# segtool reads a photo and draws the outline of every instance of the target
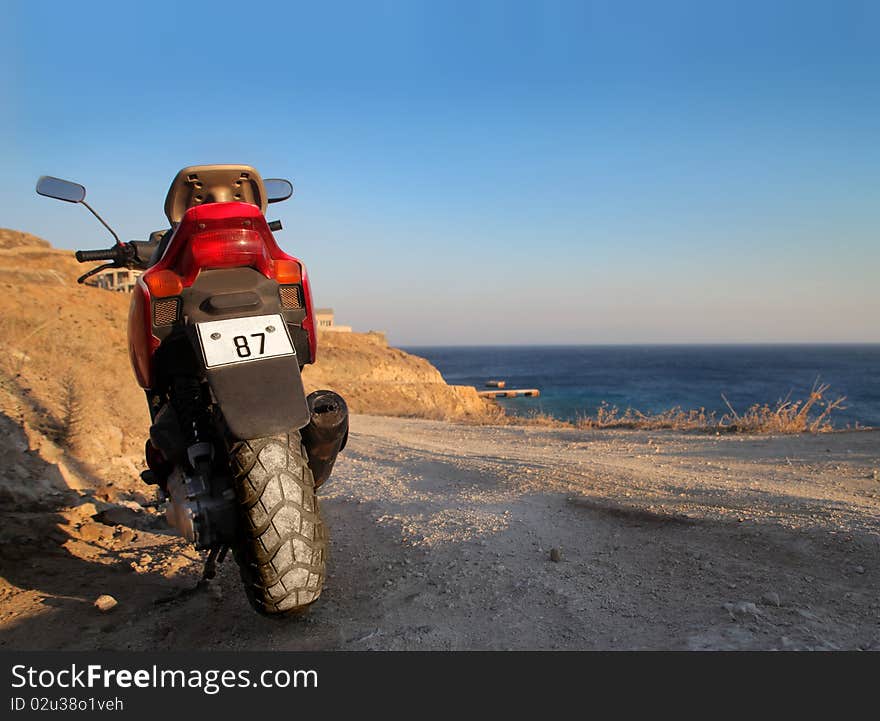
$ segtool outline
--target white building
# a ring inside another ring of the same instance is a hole
[[[131,292],[134,288],[138,278],[143,272],[139,270],[121,269],[109,269],[94,276],[86,281],[87,284],[107,290],[121,292]]]
[[[332,308],[316,308],[314,312],[316,325],[318,329],[323,331],[346,332],[352,332],[352,326],[342,326],[334,324],[334,312]]]

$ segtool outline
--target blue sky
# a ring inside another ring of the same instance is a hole
[[[243,162],[295,181],[297,197],[269,212],[286,224],[278,240],[309,267],[316,303],[335,307],[339,322],[385,330],[397,344],[880,341],[878,220],[880,215],[880,4],[875,2],[341,3],[29,3],[4,1],[1,135],[8,190],[0,199],[0,225],[34,232],[63,248],[107,246],[110,237],[81,209],[33,195],[35,177],[49,173],[84,183],[92,203],[126,239],[163,227],[162,203],[177,169],[194,163]]]

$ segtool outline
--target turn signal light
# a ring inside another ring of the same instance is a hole
[[[153,273],[147,273],[144,277],[144,281],[149,289],[152,296],[158,298],[176,296],[181,294],[183,287],[181,278],[175,273],[169,270],[160,270]]]
[[[299,263],[289,260],[280,259],[275,261],[275,278],[279,284],[293,284],[300,283],[302,278],[302,272]]]

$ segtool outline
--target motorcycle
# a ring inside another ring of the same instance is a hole
[[[318,346],[309,279],[301,261],[281,251],[273,235],[282,224],[265,220],[267,205],[291,198],[294,186],[284,179],[262,179],[256,169],[243,165],[204,165],[183,168],[172,182],[164,206],[171,229],[153,232],[147,241],[124,242],[89,204],[84,186],[49,176],[40,177],[35,191],[41,195],[85,206],[114,236],[116,243],[106,250],[80,250],[75,253],[78,262],[106,261],[78,278],[80,283],[105,269],[124,268],[142,271],[132,292],[128,322],[129,357],[137,381],[145,392],[151,419],[143,481],[157,487],[169,523],[198,549],[208,551],[202,578],[210,579],[231,548],[250,604],[261,614],[280,615],[303,611],[320,596],[325,578],[328,535],[315,491],[327,480],[348,436],[348,412],[344,399],[332,391],[316,391],[306,397],[301,376],[302,367],[315,361]]]

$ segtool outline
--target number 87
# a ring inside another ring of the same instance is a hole
[[[243,335],[234,336],[233,340],[237,355],[241,358],[249,358],[252,354],[247,337]],[[260,339],[259,349],[257,353],[259,356],[265,353],[265,333],[252,333],[250,337]]]

